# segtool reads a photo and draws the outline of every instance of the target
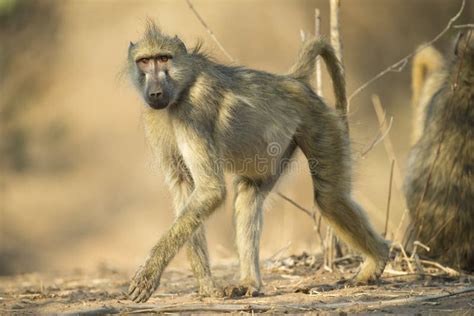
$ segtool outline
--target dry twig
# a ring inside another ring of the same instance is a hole
[[[421,46],[417,49],[404,57],[376,75],[363,84],[358,88],[349,96],[348,100],[349,104],[353,98],[366,88],[371,84],[388,73],[391,72],[400,72],[406,65],[411,58],[417,53],[426,47],[431,45],[437,41],[451,28],[454,23],[461,15],[464,9],[465,5],[465,0],[462,0],[461,6],[458,12],[449,21],[446,27],[437,35],[430,41]]]
[[[389,182],[389,186],[387,202],[386,216],[385,225],[383,236],[386,237],[388,233],[388,226],[390,209],[391,195],[392,190],[393,174],[395,160],[392,159],[390,175]]]
[[[324,240],[321,233],[321,216],[315,212],[308,209],[302,206],[290,198],[280,192],[277,192],[276,194],[306,214],[312,218],[314,226],[313,227],[316,231],[318,234],[321,245],[321,250],[324,251],[324,245],[323,240]]]
[[[417,248],[420,247],[424,249],[425,249],[425,251],[429,252],[430,250],[430,248],[422,243],[418,241],[414,241],[413,244],[414,245],[411,257],[412,258],[417,254],[416,251],[417,253]]]
[[[399,237],[401,233],[401,229],[403,225],[405,219],[408,212],[408,210],[406,207],[403,213],[396,231],[394,237],[395,241],[400,241],[400,239]],[[393,248],[393,245],[390,250],[390,252]]]
[[[334,256],[334,247],[335,249],[334,240],[334,235],[332,227],[328,226],[327,227],[326,232],[326,236],[324,240],[324,260],[323,269],[329,271],[329,272],[333,272]]]
[[[331,44],[334,48],[337,57],[341,63],[343,63],[342,48],[342,43],[340,37],[340,31],[339,14],[340,4],[341,6],[340,0],[330,0],[330,38]]]
[[[279,196],[294,206],[298,209],[302,211],[312,218],[316,225],[316,220],[315,213],[303,207],[290,198],[286,196],[280,192],[277,192],[278,197]]]
[[[183,313],[214,312],[218,313],[231,312],[247,312],[251,313],[260,312],[270,312],[277,313],[310,311],[321,310],[330,310],[346,308],[352,308],[356,306],[363,306],[369,309],[374,309],[389,306],[395,306],[412,304],[437,300],[467,293],[474,292],[474,286],[466,287],[450,292],[446,292],[438,294],[414,296],[403,298],[384,300],[373,300],[369,301],[355,300],[348,302],[324,303],[316,302],[312,303],[292,304],[239,303],[232,303],[226,304],[225,302],[218,304],[201,303],[187,304],[133,304],[127,305],[119,311],[115,308],[105,306],[95,309],[72,311],[64,315],[95,315],[101,313]]]
[[[316,92],[319,96],[323,97],[322,82],[321,62],[321,58],[318,56],[316,60],[315,67],[315,78]],[[315,37],[319,38],[321,36],[320,29],[320,24],[321,20],[320,15],[320,10],[316,8],[315,11]]]
[[[454,269],[433,261],[427,260],[421,260],[416,252],[417,247],[421,247],[428,251],[431,249],[418,241],[414,241],[414,250],[409,258],[402,244],[398,242],[394,242],[392,246],[400,251],[390,263],[390,267],[385,270],[385,272],[394,276],[403,276],[408,275],[420,277],[429,276],[437,277],[442,276],[455,277],[459,277],[460,273]],[[403,271],[403,267],[398,264],[400,260],[406,263],[408,271]],[[433,272],[433,269],[437,269],[439,272]],[[426,273],[427,269],[433,273]]]
[[[364,159],[369,152],[382,141],[387,136],[391,129],[393,121],[393,116],[391,116],[389,122],[388,126],[385,128],[386,118],[385,116],[384,119],[382,123],[380,124],[378,133],[377,134],[374,139],[367,147],[359,156],[359,158]]]
[[[340,36],[339,10],[341,5],[340,0],[330,0],[330,40],[333,47],[336,55],[341,65],[343,65],[342,48],[342,44]],[[328,226],[326,231],[324,258],[324,268],[332,273],[333,267],[333,263],[336,256],[338,252],[337,249],[341,249],[339,242],[336,238],[333,231],[332,227]],[[349,136],[349,128],[347,114],[347,108],[343,109],[341,114],[346,127],[345,131]]]
[[[402,186],[402,178],[400,170],[395,154],[394,148],[389,136],[383,138],[383,142],[386,152],[390,160],[395,160],[394,167],[394,181],[398,191],[403,195]],[[373,106],[377,116],[378,121],[381,125],[385,120],[385,115],[380,99],[377,95],[373,95],[372,100]]]
[[[306,36],[305,32],[301,29],[300,30],[300,37],[302,42],[304,42],[306,40]]]
[[[232,57],[227,51],[217,38],[213,32],[208,26],[204,20],[197,11],[194,7],[190,0],[186,0],[187,3],[189,7],[206,30],[215,43],[217,44],[219,48],[230,61],[233,62],[235,61]]]
[[[292,244],[291,240],[288,244],[283,247],[279,249],[272,255],[267,259],[267,261],[271,261],[278,260],[282,253],[286,252],[291,246]]]
[[[316,91],[319,96],[323,98],[323,93],[322,86],[323,88],[322,79],[321,57],[319,55],[316,60],[315,67],[315,81]],[[319,238],[321,250],[324,252],[324,242],[321,231],[321,215],[319,212],[315,213],[315,218],[316,224],[315,228]],[[320,25],[321,20],[320,15],[320,10],[316,8],[315,11],[315,37],[319,38],[321,36]]]
[[[465,24],[461,25],[456,25],[452,27],[456,29],[469,28],[474,28],[474,24]]]
[[[448,276],[455,277],[459,276],[460,274],[459,272],[449,267],[444,266],[437,262],[432,261],[428,260],[420,260],[421,263],[435,267],[441,270],[447,274]]]
[[[456,214],[457,213],[453,213],[449,218],[449,219],[444,222],[442,226],[438,229],[428,241],[427,244],[430,244],[433,240],[435,238],[440,234],[443,230],[454,218]]]

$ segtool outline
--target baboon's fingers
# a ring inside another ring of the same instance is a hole
[[[263,296],[264,294],[258,289],[251,285],[244,285],[232,286],[232,285],[225,288],[224,291],[225,296],[230,297],[228,298],[246,297],[244,296],[253,297]]]
[[[158,278],[152,273],[146,271],[145,267],[141,267],[132,279],[130,284],[128,294],[129,292],[129,299],[137,303],[146,302],[150,298],[154,291],[158,286],[159,282],[159,278]]]
[[[146,302],[151,296],[153,292],[153,290],[152,289],[148,287],[148,288],[142,290],[141,294],[136,298],[135,302],[140,303]]]
[[[136,282],[132,280],[131,284],[129,288],[129,295],[130,300],[135,301],[138,296],[140,292],[140,290]]]
[[[135,276],[131,281],[128,290],[128,295],[131,300],[133,300],[135,296],[136,297],[138,293],[138,289],[137,284],[135,281]]]
[[[139,285],[135,286],[133,290],[129,295],[130,300],[131,300],[137,303],[146,302],[152,294],[153,293],[153,289],[151,285],[149,284],[143,284],[143,288]]]

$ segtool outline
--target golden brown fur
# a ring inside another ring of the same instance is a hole
[[[131,283],[129,293],[132,300],[139,302],[146,301],[158,286],[162,272],[181,247],[186,243],[191,264],[202,295],[221,295],[222,291],[212,280],[203,225],[205,221],[226,198],[224,172],[235,174],[234,224],[240,267],[240,284],[233,293],[257,295],[262,285],[259,268],[259,243],[262,226],[262,204],[281,174],[296,148],[300,147],[307,157],[314,184],[314,197],[323,214],[333,225],[344,240],[361,251],[367,258],[356,280],[363,282],[380,277],[389,253],[387,244],[371,227],[363,210],[351,197],[351,171],[350,146],[343,117],[346,100],[342,71],[330,45],[321,40],[311,39],[304,43],[296,63],[288,75],[277,75],[241,67],[230,67],[216,63],[196,51],[189,52],[178,38],[165,36],[154,24],[150,23],[143,39],[135,44],[131,43],[129,51],[129,70],[133,81],[147,103],[143,113],[147,137],[174,196],[177,216],[176,220],[168,232],[157,242],[143,266],[136,273]],[[319,54],[325,59],[333,80],[339,114],[324,103],[313,91],[308,82],[315,60]]]
[[[416,143],[421,136],[425,109],[433,94],[437,91],[444,80],[445,74],[443,70],[445,66],[444,57],[431,45],[425,47],[416,54],[413,60],[412,73],[412,108],[415,114],[413,118],[412,146]]]
[[[460,35],[449,63],[444,66],[443,58],[437,53],[430,56],[425,52],[436,52],[433,48],[419,54],[415,60],[413,73],[414,97],[420,110],[417,114],[420,133],[414,137],[416,142],[412,148],[409,156],[405,181],[405,191],[411,218],[411,224],[407,230],[405,244],[409,248],[416,239],[429,246],[431,250],[423,254],[456,268],[474,270],[474,186],[473,182],[474,164],[474,36],[471,31]],[[419,71],[420,65],[429,65],[434,72],[429,76],[424,84],[420,84]]]

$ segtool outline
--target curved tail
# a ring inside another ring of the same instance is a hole
[[[302,81],[309,82],[311,77],[314,72],[316,59],[318,56],[322,56],[332,80],[336,103],[335,105],[336,109],[344,119],[346,119],[347,109],[347,101],[343,68],[336,55],[332,46],[324,40],[313,37],[304,41],[298,55],[296,63],[291,68],[289,72],[289,76]]]

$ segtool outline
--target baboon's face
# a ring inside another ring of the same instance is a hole
[[[157,54],[157,55],[141,57],[135,61],[137,69],[144,78],[143,96],[148,105],[154,109],[162,109],[168,106],[172,97],[173,86],[172,85],[172,81],[169,75],[170,69],[172,66],[172,58],[174,57],[169,54]]]
[[[145,35],[141,40],[136,43],[130,43],[128,57],[129,70],[134,83],[139,90],[147,104],[154,109],[163,109],[177,100],[179,94],[182,89],[182,78],[185,73],[182,65],[187,53],[184,43],[177,37],[170,37],[162,34],[155,24],[149,22]]]

